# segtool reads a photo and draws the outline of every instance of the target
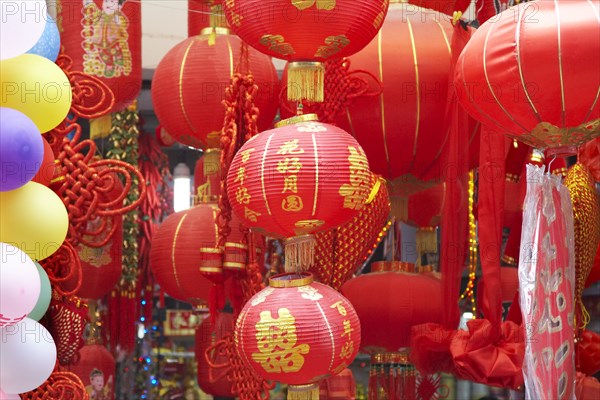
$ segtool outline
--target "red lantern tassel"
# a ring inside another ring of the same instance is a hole
[[[320,389],[318,384],[309,384],[307,385],[289,385],[288,390],[288,400],[319,400]]]
[[[397,393],[396,388],[397,390],[397,382],[399,381],[398,376],[398,365],[394,364],[390,364],[389,377],[389,382],[388,386],[389,390],[387,398],[392,400],[396,399]]]
[[[315,249],[316,241],[314,235],[304,235],[300,236],[297,236],[287,239],[285,243],[285,272],[301,272],[306,271],[313,266],[315,257]]]

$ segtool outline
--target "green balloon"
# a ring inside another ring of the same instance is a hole
[[[41,265],[37,262],[35,262],[37,268],[40,275],[41,285],[40,295],[36,304],[34,308],[27,317],[37,321],[39,321],[45,314],[48,309],[51,299],[51,286],[50,281],[47,274]]]

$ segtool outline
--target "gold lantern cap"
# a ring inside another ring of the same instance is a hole
[[[297,287],[306,286],[314,282],[314,278],[313,274],[308,272],[304,272],[298,273],[293,272],[289,273],[280,274],[273,276],[269,278],[269,286],[275,288],[290,288]]]

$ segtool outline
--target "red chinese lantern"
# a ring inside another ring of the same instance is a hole
[[[289,384],[288,399],[319,399],[319,382],[331,375],[339,373],[353,361],[360,346],[360,335],[361,329],[358,317],[349,301],[328,286],[314,282],[311,274],[282,274],[270,278],[270,286],[258,293],[250,299],[239,315],[235,329],[235,339],[238,351],[246,364],[264,378]]]
[[[600,54],[597,50],[600,46],[600,26],[597,7],[593,2],[557,0],[524,3],[500,13],[497,17],[480,27],[466,46],[459,59],[455,71],[455,82],[460,101],[472,116],[493,129],[504,133],[536,148],[547,148],[577,146],[600,134],[600,104],[597,100],[597,89],[600,84]]]
[[[198,307],[207,305],[212,284],[201,272],[222,276],[224,264],[224,251],[218,247],[218,228],[215,221],[219,209],[217,203],[201,203],[189,209],[170,215],[159,227],[154,236],[150,256],[150,265],[157,282],[171,297],[191,304]],[[228,239],[233,244],[242,245],[242,234],[240,230],[241,225],[231,221],[232,231]],[[236,265],[242,269],[242,263]]]
[[[424,185],[423,181],[434,179],[438,182],[442,182],[446,171],[440,168],[443,150],[448,138],[448,131],[444,126],[444,120],[451,63],[450,41],[453,31],[450,17],[431,10],[425,10],[410,4],[391,4],[387,16],[376,38],[364,49],[350,58],[352,70],[367,71],[379,80],[369,82],[370,92],[378,93],[381,81],[384,90],[377,96],[363,96],[356,98],[338,125],[354,135],[365,150],[373,172],[381,175],[392,182],[391,197],[404,197],[434,184]],[[403,214],[400,219],[405,220],[407,216]]]
[[[418,274],[405,272],[374,272],[367,274],[361,275],[349,281],[342,287],[341,292],[354,306],[362,325],[361,349],[367,353],[397,351],[401,348],[410,346],[411,328],[415,325],[431,322],[440,322],[444,311],[441,280],[429,273]]]
[[[65,54],[72,59],[74,71],[80,71],[100,79],[111,89],[115,96],[115,104],[112,111],[119,111],[134,101],[140,92],[142,80],[141,39],[141,1],[115,0],[57,0],[57,23],[60,31],[61,41]]]
[[[230,34],[227,28],[207,28],[200,35],[189,38],[178,44],[168,52],[158,65],[153,78],[152,97],[154,108],[162,127],[179,142],[197,148],[218,148],[220,135],[225,115],[225,108],[222,103],[231,77],[235,72],[240,61],[241,42],[239,38]],[[255,102],[260,111],[258,122],[259,131],[271,127],[277,111],[277,101],[279,90],[279,83],[276,70],[269,57],[251,49],[248,51],[249,68],[258,86]]]
[[[337,127],[316,121],[316,115],[308,114],[279,122],[276,129],[263,132],[244,144],[232,160],[227,179],[227,191],[233,210],[243,221],[245,225],[272,237],[291,237],[286,244],[286,269],[308,268],[312,262],[311,254],[314,250],[314,239],[311,234],[336,227],[349,220],[363,208],[371,189],[371,175],[364,152],[353,137]]]
[[[198,366],[198,383],[200,387],[205,393],[220,397],[236,397],[232,391],[234,383],[227,378],[231,367],[228,356],[217,352],[209,355],[209,359],[219,365],[222,368],[211,367],[207,361],[206,352],[216,343],[221,340],[224,336],[233,334],[234,322],[233,314],[221,313],[217,317],[214,330],[209,317],[205,319],[196,330],[195,343],[195,353]]]
[[[323,101],[324,61],[349,56],[365,47],[379,30],[387,12],[388,0],[357,0],[353,1],[327,0],[238,0],[223,2],[228,24],[242,39],[257,50],[274,57],[291,61],[287,71],[289,75],[288,100],[302,100]]]
[[[77,375],[86,387],[86,390],[91,399],[101,399],[112,400],[115,398],[114,394],[116,363],[114,358],[104,345],[96,344],[88,344],[80,350],[80,357],[78,362],[66,368],[67,370]]]

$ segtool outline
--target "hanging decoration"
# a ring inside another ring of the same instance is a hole
[[[354,274],[359,266],[365,261],[384,235],[389,226],[387,222],[390,209],[389,199],[386,184],[380,177],[373,175],[371,179],[372,188],[364,208],[350,221],[337,228],[316,234],[315,263],[310,270],[318,281],[337,290]]]
[[[314,261],[314,233],[336,227],[349,220],[363,208],[370,192],[370,174],[367,160],[362,149],[351,136],[339,128],[318,122],[315,114],[307,114],[279,122],[276,129],[264,132],[244,144],[234,157],[227,178],[227,193],[235,213],[243,220],[245,225],[269,236],[281,238],[286,236],[286,271],[305,270],[312,266]]]
[[[578,154],[578,161],[586,166],[593,176],[595,182],[600,182],[600,138],[596,138],[580,147]]]
[[[560,178],[544,173],[544,168],[528,165],[527,170],[528,188],[524,206],[522,244],[519,265],[520,300],[523,322],[528,327],[532,327],[536,340],[525,340],[525,356],[523,367],[527,398],[546,399],[572,399],[574,395],[575,367],[574,320],[575,305],[573,301],[576,284],[573,210],[569,196],[569,190],[560,182]]]
[[[324,98],[323,88],[324,78],[324,62],[330,60],[352,55],[366,46],[379,30],[387,12],[388,0],[356,1],[350,3],[333,0],[310,0],[306,1],[286,0],[239,0],[224,2],[225,13],[230,27],[240,38],[259,51],[274,57],[288,60],[288,99],[294,101],[308,100],[322,102]]]
[[[188,38],[171,49],[157,66],[153,79],[152,96],[154,108],[162,127],[179,142],[189,146],[201,149],[218,148],[225,112],[222,102],[225,98],[225,90],[235,72],[241,67],[247,72],[251,73],[258,88],[254,98],[255,105],[261,112],[255,117],[260,131],[270,128],[277,111],[277,95],[279,91],[279,83],[276,70],[270,58],[252,49],[248,50],[247,65],[239,65],[242,61],[241,42],[237,36],[230,34],[227,28],[219,27],[203,29],[201,34]]]
[[[319,399],[319,382],[331,375],[341,372],[354,360],[360,346],[360,323],[357,315],[349,301],[327,286],[314,282],[311,273],[279,275],[269,278],[269,287],[264,289],[249,300],[238,318],[235,329],[235,340],[241,356],[247,366],[266,379],[288,383],[288,400]]]
[[[394,352],[410,345],[412,327],[424,323],[440,323],[445,308],[442,299],[440,276],[430,272],[416,273],[414,264],[395,262],[386,263],[378,262],[372,264],[372,268],[375,272],[360,275],[346,282],[341,288],[341,292],[354,306],[362,325],[361,350],[370,354],[381,352]]]
[[[57,11],[57,21],[65,54],[69,56],[73,63],[73,69],[101,80],[115,96],[115,102],[110,111],[120,111],[133,102],[140,92],[142,80],[141,39],[141,2],[130,0],[109,1],[105,0],[60,0],[56,3]],[[106,118],[100,131],[106,136],[110,131],[110,121]]]
[[[598,11],[596,6],[589,2],[556,0],[523,3],[498,15],[494,20],[480,27],[461,55],[456,69],[455,84],[461,103],[472,116],[493,129],[508,135],[536,148],[562,148],[579,145],[600,135],[600,104],[597,100],[597,88],[600,84],[600,78],[596,72],[600,67],[600,55],[596,50],[600,45]],[[527,23],[532,14],[536,15],[537,23]],[[588,31],[590,40],[580,41],[582,35],[586,36]],[[580,67],[581,60],[585,60],[585,68]],[[565,45],[580,42],[579,46]]]
[[[339,400],[356,399],[356,383],[351,369],[347,368],[335,375],[334,375],[323,381],[320,386],[320,391],[319,400]]]
[[[92,342],[85,345],[80,351],[80,356],[79,360],[68,368],[69,371],[77,375],[85,385],[85,390],[91,399],[99,399],[114,400],[115,396],[114,391],[114,387],[116,363],[114,358],[104,345]]]
[[[21,400],[90,400],[90,397],[86,390],[85,385],[79,377],[73,373],[59,370],[55,370],[46,381],[39,387],[33,391],[21,395]]]
[[[75,296],[64,296],[54,289],[52,296],[52,300],[48,311],[49,321],[48,329],[55,340],[57,348],[57,357],[58,361],[61,366],[67,366],[79,360],[80,355],[79,351],[84,345],[83,335],[85,327],[88,321],[88,306],[85,302]]]
[[[368,400],[381,400],[385,399],[392,400],[416,400],[417,390],[417,372],[414,366],[410,363],[407,352],[398,352],[394,353],[380,353],[371,355],[371,366],[369,376],[369,385]]]
[[[593,266],[596,250],[600,242],[600,199],[595,189],[592,175],[583,164],[577,163],[569,169],[564,184],[569,190],[573,211],[575,243],[575,335],[579,340],[583,330],[590,320],[590,316],[583,304],[582,295],[586,280]]]
[[[224,14],[222,10],[222,0],[188,0],[188,13],[187,17],[188,23],[188,37],[192,37],[201,34],[202,29],[209,27],[227,27]]]

